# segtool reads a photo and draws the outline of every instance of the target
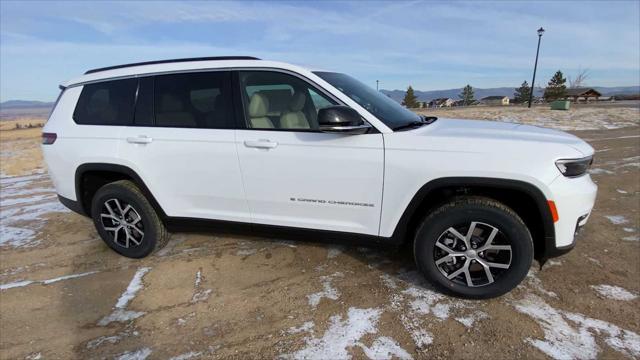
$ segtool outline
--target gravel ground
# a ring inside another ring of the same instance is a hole
[[[519,288],[500,298],[487,301],[470,301],[447,297],[433,290],[416,271],[408,249],[370,248],[277,239],[209,234],[175,233],[166,248],[143,260],[132,260],[117,255],[101,242],[90,220],[70,212],[58,203],[47,173],[35,170],[31,175],[8,176],[20,157],[3,156],[0,202],[0,359],[9,358],[221,358],[403,358],[499,358],[640,358],[640,219],[640,131],[639,127],[574,132],[598,149],[591,176],[600,184],[597,205],[574,251],[549,262],[541,272],[535,265]],[[33,147],[29,139],[17,139],[13,151]],[[3,154],[12,149],[5,139]],[[42,168],[37,159],[31,169]]]

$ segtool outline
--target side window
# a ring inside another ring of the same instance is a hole
[[[231,72],[201,72],[196,73],[165,75],[155,76],[154,96],[155,126],[160,127],[195,128],[204,128],[221,129],[234,128],[234,122],[232,114],[231,86]]]
[[[308,130],[318,130],[317,115],[320,108],[337,104],[305,81],[294,76],[277,72],[259,71],[240,72],[240,85],[244,104],[247,127],[257,129]]]
[[[76,123],[86,125],[129,125],[133,124],[135,96],[138,83],[138,79],[125,79],[121,80],[106,81],[92,84],[84,85],[73,114],[73,118]]]

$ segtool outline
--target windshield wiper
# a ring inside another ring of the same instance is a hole
[[[401,130],[420,127],[424,125],[427,125],[432,123],[436,121],[438,117],[426,116],[421,116],[419,117],[423,120],[417,121],[412,121],[406,124],[393,128],[392,130],[396,131]]]

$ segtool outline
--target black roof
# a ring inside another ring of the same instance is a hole
[[[151,61],[134,63],[118,65],[100,68],[92,69],[85,72],[85,75],[103,71],[111,70],[129,67],[145,65],[172,63],[183,62],[204,61],[227,60],[261,60],[255,57],[249,56],[220,56],[218,57],[204,57],[186,58],[172,59]]]

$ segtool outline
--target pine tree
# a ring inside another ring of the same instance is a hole
[[[551,79],[548,83],[544,93],[544,97],[545,101],[551,101],[563,98],[566,94],[566,78],[564,78],[562,73],[559,69]]]
[[[532,90],[529,85],[527,81],[525,80],[521,85],[520,87],[515,89],[514,98],[514,102],[517,103],[525,103],[529,101],[530,95]]]
[[[418,106],[417,97],[415,96],[413,88],[410,85],[407,90],[404,98],[402,102],[402,105],[408,108],[417,108]]]
[[[471,104],[475,101],[473,88],[468,84],[463,89],[461,94],[459,94],[459,98],[462,99],[463,105],[467,106]]]

